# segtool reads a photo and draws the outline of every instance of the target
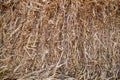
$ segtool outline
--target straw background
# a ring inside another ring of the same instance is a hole
[[[0,80],[116,80],[120,79],[120,0],[0,0]]]

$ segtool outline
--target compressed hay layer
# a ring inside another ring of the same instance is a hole
[[[0,79],[13,79],[26,80],[35,79],[41,80],[53,78],[55,79],[60,78],[62,79],[62,77],[59,77],[59,74],[66,75],[69,77],[75,78],[79,80],[107,80],[105,79],[113,80],[120,79],[120,4],[120,0],[42,0],[7,0],[3,1],[1,0],[0,3]]]

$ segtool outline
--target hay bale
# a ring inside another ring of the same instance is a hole
[[[25,80],[35,79],[42,80],[47,79],[52,76],[52,80],[58,74],[66,75],[74,79],[82,80],[86,80],[91,79],[89,80],[110,79],[120,79],[119,75],[120,75],[120,30],[120,1],[118,0],[107,0],[109,1],[103,0],[1,0],[0,3],[0,78],[8,80],[12,79]]]

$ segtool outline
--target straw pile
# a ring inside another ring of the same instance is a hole
[[[0,0],[0,80],[116,80],[120,79],[120,0]]]

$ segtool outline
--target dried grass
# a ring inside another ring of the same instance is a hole
[[[69,80],[116,80],[120,79],[120,0],[0,0],[0,79],[7,80],[15,80],[13,79],[22,80],[64,80],[62,79]]]

